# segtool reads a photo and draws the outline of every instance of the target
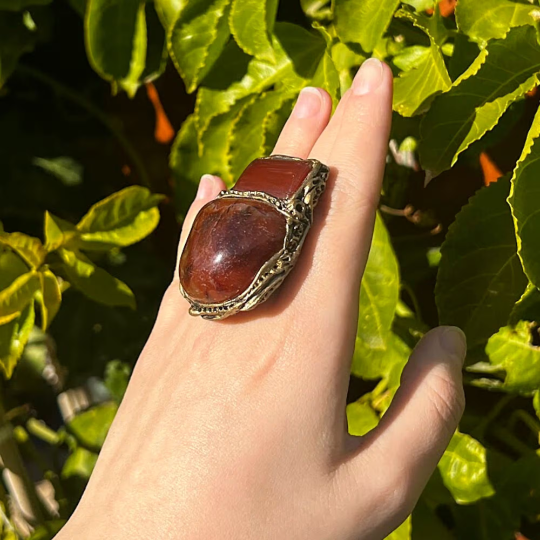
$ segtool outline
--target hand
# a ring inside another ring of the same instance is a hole
[[[366,61],[330,121],[331,100],[323,90],[305,88],[277,143],[275,153],[315,158],[330,166],[332,174],[297,266],[272,299],[256,309],[217,323],[188,316],[188,304],[179,294],[177,274],[165,295],[154,329],[140,357],[124,399],[80,505],[58,539],[161,539],[381,540],[409,515],[457,426],[464,407],[461,372],[465,349],[464,335],[455,328],[440,328],[428,333],[415,350],[403,374],[401,387],[379,426],[361,439],[347,434],[345,409],[350,366],[355,340],[360,283],[369,248],[385,162],[391,117],[392,79],[390,69],[376,60]],[[199,209],[225,187],[219,178],[204,176],[185,223],[180,248]]]

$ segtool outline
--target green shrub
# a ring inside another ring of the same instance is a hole
[[[454,14],[433,0],[286,0],[196,0],[140,2],[125,0],[70,0],[70,5],[84,20],[84,39],[88,61],[97,74],[110,83],[113,94],[124,92],[133,98],[141,86],[163,75],[170,57],[189,93],[196,93],[194,110],[184,121],[169,152],[176,214],[181,222],[202,173],[219,174],[229,186],[251,160],[271,150],[301,88],[309,84],[327,89],[336,106],[361,62],[373,55],[388,62],[395,75],[394,120],[382,199],[359,301],[360,316],[352,368],[351,401],[347,411],[351,433],[364,434],[376,425],[398,387],[401,370],[417,340],[437,322],[463,327],[469,342],[466,376],[468,406],[462,422],[411,518],[389,537],[395,540],[443,538],[509,540],[519,533],[531,538],[540,538],[540,145],[540,113],[534,114],[538,101],[534,94],[540,71],[540,45],[536,22],[540,17],[538,2],[514,0],[459,0]],[[66,295],[66,313],[74,313],[81,301],[68,287],[106,305],[136,307],[132,289],[96,264],[123,255],[122,249],[150,234],[157,225],[159,196],[133,185],[95,204],[76,225],[46,212],[43,241],[19,232],[0,232],[0,367],[9,380],[22,355],[23,360],[6,388],[10,396],[33,392],[16,374],[31,365],[59,308],[52,338],[61,340],[62,298]],[[116,355],[98,352],[82,372],[104,378],[109,398],[76,416],[56,432],[36,418],[15,421],[14,439],[23,451],[36,437],[69,456],[60,469],[47,465],[44,474],[54,485],[60,505],[59,516],[38,515],[43,524],[33,538],[47,538],[62,524],[52,517],[68,518],[80,491],[71,489],[70,480],[88,478],[129,376],[129,366],[119,361],[105,363]],[[141,183],[151,186],[143,164],[123,131],[93,104],[51,76],[25,64],[25,55],[63,30],[57,17],[59,0],[0,0],[0,85],[7,93],[18,78],[48,86],[60,97],[95,116],[118,140]],[[66,183],[80,181],[76,163],[68,158],[39,158],[33,163]],[[70,355],[76,355],[80,342],[70,341]],[[17,200],[10,205],[22,211],[25,201]],[[34,328],[36,311],[42,334]],[[126,316],[108,308],[111,317]],[[131,360],[134,352],[117,354]],[[11,538],[8,526],[2,538]]]

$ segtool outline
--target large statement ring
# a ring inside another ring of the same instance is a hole
[[[329,172],[328,167],[313,159],[306,160],[279,155],[254,160],[242,174],[233,189],[221,192],[216,199],[206,204],[199,212],[195,219],[181,255],[179,270],[181,293],[191,304],[190,315],[199,315],[206,319],[221,319],[243,311],[251,310],[266,300],[279,286],[295,265],[313,218],[313,210],[325,188]]]

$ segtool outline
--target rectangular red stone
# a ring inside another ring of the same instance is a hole
[[[253,161],[244,171],[236,183],[233,189],[240,191],[262,191],[279,198],[287,198],[293,195],[300,187],[305,179],[311,171],[313,166],[310,162],[291,159],[258,159]]]

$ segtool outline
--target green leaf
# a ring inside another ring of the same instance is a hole
[[[92,66],[101,77],[112,82],[114,91],[118,85],[127,91],[130,96],[134,95],[138,86],[139,79],[145,69],[146,47],[146,36],[145,3],[139,0],[88,0],[87,5],[85,23],[85,32],[87,55]]]
[[[340,81],[340,77],[331,55],[331,50],[327,50],[323,55],[312,80],[311,85],[326,90],[332,99],[333,107],[333,111],[336,108],[340,98],[340,89],[341,85]]]
[[[353,51],[345,44],[338,42],[333,45],[331,51],[331,55],[335,66],[338,72],[340,81],[340,92],[342,96],[351,86],[354,75],[359,67],[364,61],[365,57]]]
[[[290,23],[276,23],[273,39],[273,46],[276,56],[276,63],[271,63],[246,56],[233,41],[229,43],[219,61],[208,75],[203,86],[198,92],[195,113],[199,142],[208,128],[213,118],[228,111],[241,100],[255,94],[260,94],[274,86],[275,90],[288,92],[299,91],[312,78],[325,49],[325,41],[318,35]]]
[[[79,233],[74,225],[53,215],[46,211],[45,214],[44,226],[45,238],[45,249],[49,252],[53,251],[62,246],[69,244],[78,238]]]
[[[237,43],[244,52],[261,59],[271,62],[275,62],[275,54],[273,50],[272,41],[271,37],[275,20],[279,0],[233,0],[232,9],[230,15],[230,29]]]
[[[33,300],[40,287],[39,275],[35,272],[28,272],[15,279],[9,286],[0,291],[0,324],[8,322],[18,316],[23,309]]]
[[[450,37],[450,32],[446,27],[444,23],[443,18],[440,13],[439,9],[435,10],[434,14],[429,16],[422,13],[416,13],[405,7],[396,12],[396,17],[407,20],[427,34],[431,42],[440,46],[444,44],[446,40]]]
[[[82,253],[69,250],[63,248],[58,251],[64,263],[63,267],[70,283],[88,297],[93,300],[109,306],[127,306],[133,309],[136,307],[135,298],[132,291],[126,284],[110,275],[108,272],[96,266],[86,257]]]
[[[61,156],[56,158],[48,158],[34,157],[32,161],[34,165],[35,165],[46,171],[60,180],[65,186],[74,186],[82,184],[83,166],[73,158],[65,156]]]
[[[14,369],[23,352],[25,346],[28,341],[34,322],[35,315],[33,302],[31,302],[21,313],[18,317],[5,324],[0,325],[0,369],[4,374],[6,379],[11,378]]]
[[[170,27],[168,38],[168,46],[171,57],[185,84],[188,92],[193,92],[207,74],[222,52],[229,38],[230,34],[228,18],[230,10],[230,0],[195,0],[191,2],[182,2],[174,22]]]
[[[530,283],[520,299],[513,308],[508,321],[511,325],[517,324],[520,320],[533,321],[540,323],[540,290]]]
[[[62,296],[61,290],[56,276],[49,270],[45,270],[38,273],[40,284],[40,289],[37,299],[41,307],[41,321],[43,331],[47,330],[58,311],[60,307]]]
[[[0,291],[11,285],[17,278],[28,272],[28,268],[18,254],[8,250],[3,251],[0,245]]]
[[[540,390],[537,390],[534,395],[533,402],[533,406],[535,410],[537,416],[540,420]]]
[[[487,2],[483,0],[460,0],[455,9],[456,20],[459,30],[475,41],[482,42],[495,38],[501,38],[513,27],[533,24],[540,14],[539,6],[508,0],[491,0]]]
[[[36,238],[18,232],[10,233],[1,232],[0,235],[0,244],[8,247],[14,251],[32,268],[38,268],[42,265],[47,253],[40,240]]]
[[[450,228],[442,248],[435,294],[441,324],[456,325],[463,329],[467,336],[469,348],[485,343],[489,337],[507,322],[510,312],[527,287],[527,282],[517,255],[517,248],[510,211],[506,202],[509,186],[508,179],[501,179],[487,187],[481,189],[458,214],[455,222]]]
[[[104,381],[105,385],[116,402],[120,403],[124,395],[128,385],[131,373],[131,369],[129,365],[119,360],[115,360],[108,362],[105,371]]]
[[[400,526],[384,539],[387,540],[410,540],[412,531],[411,526],[411,520],[410,515]]]
[[[143,82],[149,82],[155,80],[165,71],[167,63],[168,57],[166,34],[163,26],[160,21],[154,2],[147,2],[145,5],[146,29],[146,57],[144,70],[140,78]]]
[[[82,447],[77,447],[69,456],[65,462],[61,474],[62,478],[79,477],[88,480],[94,468],[99,455]]]
[[[36,528],[33,532],[28,538],[28,540],[52,540],[55,536],[65,524],[67,522],[63,519],[57,519],[48,521],[41,525]]]
[[[458,504],[471,504],[483,498],[492,496],[495,492],[488,478],[486,456],[486,449],[476,440],[467,434],[456,432],[438,465],[444,483]]]
[[[422,167],[435,176],[448,169],[456,162],[459,154],[494,127],[509,105],[533,88],[537,83],[537,73],[540,69],[540,45],[537,40],[536,30],[531,27],[523,27],[512,30],[504,39],[491,41],[485,51],[467,72],[459,78],[448,92],[436,98],[421,125],[421,138],[419,150]]]
[[[497,367],[504,377],[504,381],[501,387],[505,391],[532,395],[532,393],[540,388],[540,348],[532,345],[531,323],[522,320],[514,327],[507,326],[503,328],[489,339],[486,349],[491,367]],[[475,366],[470,366],[472,371]]]
[[[437,3],[437,0],[402,0],[404,4],[405,4],[409,5],[413,7],[418,11],[423,11],[434,8],[436,3]]]
[[[407,117],[422,113],[426,111],[437,94],[445,92],[451,88],[452,82],[449,76],[441,53],[438,45],[432,44],[424,58],[417,67],[402,73],[394,81],[394,92],[393,107],[396,112]]]
[[[413,45],[415,46],[406,47],[393,57],[393,64],[401,70],[406,72],[419,67],[423,62],[431,53],[431,48],[419,45]]]
[[[85,216],[77,223],[77,228],[80,232],[79,246],[84,249],[107,249],[114,246],[128,246],[141,240],[150,234],[155,228],[159,221],[159,212],[156,207],[164,196],[152,194],[147,188],[136,186],[131,186],[113,194],[92,206]]]
[[[384,355],[389,349],[390,332],[399,298],[399,270],[397,260],[394,253],[387,230],[381,217],[377,215],[371,247],[361,286],[359,308],[359,315],[352,371],[355,375],[366,378],[376,378],[381,376],[379,363],[373,361],[372,355]],[[385,365],[392,365],[389,361]]]
[[[24,53],[32,51],[37,39],[37,33],[30,30],[24,24],[22,13],[11,13],[4,11],[0,11],[0,89],[12,73],[16,67],[19,59]]]
[[[371,408],[369,404],[360,401],[356,401],[347,405],[346,412],[347,415],[348,429],[350,435],[358,436],[362,436],[364,435],[378,425],[379,421],[379,417],[375,411]]]
[[[538,139],[540,132],[540,110],[537,112],[520,158],[513,174],[511,193],[508,201],[511,206],[517,238],[520,258],[525,272],[529,279],[536,287],[540,287],[540,253],[538,249],[538,240],[540,232],[540,184],[537,179],[540,169],[540,143]]]
[[[310,18],[315,20],[330,19],[332,16],[332,10],[330,6],[331,0],[300,0],[300,4],[306,16]]]
[[[359,44],[365,52],[369,52],[373,51],[375,47],[384,34],[391,21],[393,13],[399,5],[400,0],[335,0],[334,7],[336,31],[339,37],[342,42],[350,42]]]
[[[117,403],[106,403],[94,407],[74,417],[67,425],[69,432],[75,436],[79,443],[88,449],[99,451],[102,447],[111,425],[117,412],[118,408]]]

